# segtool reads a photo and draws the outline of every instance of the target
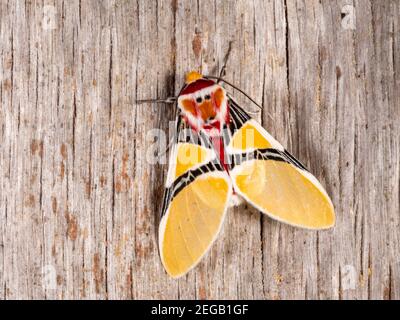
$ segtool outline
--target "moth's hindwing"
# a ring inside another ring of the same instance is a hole
[[[224,140],[226,151],[231,160],[231,169],[230,174],[235,191],[261,211],[275,219],[296,226],[311,229],[322,229],[332,227],[335,222],[335,214],[331,200],[322,186],[314,176],[297,160],[289,153],[259,124],[248,115],[234,100],[230,99],[230,108],[231,122]]]
[[[159,244],[161,259],[164,266],[169,275],[173,277],[179,277],[185,274],[199,262],[211,246],[217,235],[223,222],[232,189],[231,181],[219,161],[207,136],[203,134],[198,134],[183,124],[182,119],[178,119],[178,135],[171,153],[162,216],[159,228]]]

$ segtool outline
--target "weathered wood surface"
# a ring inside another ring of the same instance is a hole
[[[106,298],[113,299],[160,298],[373,299],[400,299],[400,215],[399,211],[400,107],[400,1],[260,1],[124,1],[49,1],[0,0],[0,9],[0,297],[5,299],[26,298]],[[309,167],[323,183],[332,197],[337,213],[337,226],[330,231],[314,232],[297,229],[273,221],[247,206],[230,210],[222,232],[208,255],[193,272],[178,281],[167,278],[158,256],[156,236],[166,166],[147,163],[145,155],[152,141],[145,138],[151,128],[167,129],[175,110],[165,105],[135,105],[136,98],[173,96],[181,88],[185,71],[194,69],[213,74],[220,67],[229,44],[234,40],[226,77],[265,105],[262,112],[238,96],[272,134]]]

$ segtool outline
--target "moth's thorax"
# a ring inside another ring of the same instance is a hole
[[[195,130],[198,131],[202,129],[209,130],[219,130],[227,120],[228,116],[228,109],[226,93],[223,87],[213,81],[208,79],[200,78],[188,84],[182,91],[178,99],[178,106],[188,124]]]

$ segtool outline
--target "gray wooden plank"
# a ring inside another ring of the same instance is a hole
[[[398,299],[400,295],[399,227],[400,131],[399,25],[400,7],[398,1],[306,1],[302,0],[206,1],[60,1],[9,1],[0,2],[0,297],[6,299],[61,298],[118,299],[145,298],[348,299]],[[273,221],[246,204],[230,210],[219,238],[197,268],[179,280],[170,279],[164,271],[158,255],[157,234],[164,180],[167,167],[165,163],[151,164],[146,156],[155,143],[150,130],[155,128],[167,133],[176,112],[168,105],[150,104],[136,105],[136,99],[176,95],[181,88],[185,73],[193,69],[209,74],[217,74],[231,40],[233,48],[225,77],[264,105],[262,112],[232,88],[228,88],[242,105],[318,177],[331,196],[337,212],[337,223],[333,230],[316,232],[301,230]]]

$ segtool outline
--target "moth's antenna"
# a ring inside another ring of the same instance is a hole
[[[164,103],[171,104],[176,102],[177,98],[175,97],[169,97],[165,99],[148,99],[136,100],[137,105],[138,104],[147,103]]]
[[[221,81],[227,84],[237,90],[245,96],[252,102],[261,110],[263,110],[263,107],[259,104],[253,99],[245,92],[231,83],[226,80],[219,77],[211,76],[205,76],[205,78],[214,79],[218,79],[216,80]],[[273,120],[273,116],[268,112],[267,111],[268,116]]]
[[[207,78],[214,79],[218,79],[223,82],[227,84],[237,90],[245,96],[258,107],[262,110],[264,108],[260,105],[246,93],[242,90],[226,80],[218,77],[212,76],[204,76]]]
[[[172,104],[176,102],[177,98],[178,97],[167,97],[169,98],[161,99],[148,99],[136,100],[137,105],[138,104],[149,103],[161,103]],[[167,147],[162,153],[158,154],[158,157],[160,157],[166,154],[170,149],[174,141],[174,139],[171,139]]]
[[[222,80],[221,78],[225,76],[226,72],[226,67],[230,54],[231,54],[232,46],[233,41],[230,41],[229,44],[228,50],[224,58],[224,63],[220,71],[219,76],[217,82],[218,83]]]
[[[168,153],[168,152],[171,148],[171,147],[174,143],[174,138],[172,138],[169,142],[167,146],[164,151],[159,154],[158,155],[159,158],[163,156]]]

